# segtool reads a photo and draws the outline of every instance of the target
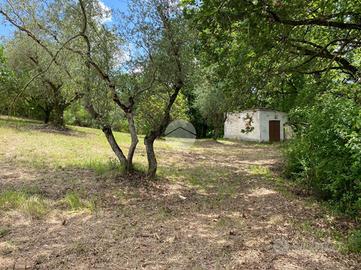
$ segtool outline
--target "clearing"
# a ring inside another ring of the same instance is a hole
[[[309,198],[296,195],[278,173],[281,163],[280,146],[204,140],[197,141],[190,149],[182,149],[174,143],[158,141],[156,147],[160,167],[158,181],[150,182],[145,180],[142,174],[127,176],[119,173],[111,151],[101,131],[87,128],[73,127],[67,132],[56,132],[37,123],[23,120],[1,118],[0,123],[0,269],[328,269],[361,269],[361,256],[342,252],[346,232],[352,228],[353,223],[334,215]],[[137,168],[141,171],[146,165],[144,147],[140,142],[136,155]],[[116,133],[117,138],[124,147],[129,143],[128,134]]]

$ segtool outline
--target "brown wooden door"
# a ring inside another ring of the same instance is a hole
[[[270,120],[269,123],[269,141],[272,142],[279,142],[280,140],[280,121],[278,120]]]

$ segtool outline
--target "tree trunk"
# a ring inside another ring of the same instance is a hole
[[[104,126],[102,129],[102,130],[106,137],[108,142],[112,149],[115,154],[120,162],[125,168],[127,171],[128,169],[128,163],[126,158],[124,154],[117,143],[113,134],[112,130],[110,126]]]
[[[133,159],[137,144],[138,144],[138,138],[136,129],[134,121],[134,116],[132,112],[128,113],[126,113],[127,121],[128,119],[129,130],[131,137],[131,144],[129,148],[127,159],[128,163],[128,171],[132,171],[133,169]]]
[[[51,109],[47,108],[48,109],[44,109],[44,123],[47,124],[48,124],[50,119]]]
[[[65,107],[60,104],[56,104],[53,109],[53,113],[51,123],[56,127],[63,128],[65,126],[64,119],[64,113]]]
[[[53,108],[52,113],[53,111],[51,122],[54,126],[60,128],[64,128],[65,124],[64,123],[64,113],[66,106],[64,98],[62,96],[61,90],[63,85],[62,83],[57,85],[52,82],[53,81],[46,80],[46,83],[49,85],[53,92],[53,97],[52,102]]]
[[[156,176],[157,166],[157,162],[154,150],[154,144],[155,138],[146,136],[144,140],[144,142],[146,149],[148,164],[148,171],[147,173],[148,177],[153,178]]]

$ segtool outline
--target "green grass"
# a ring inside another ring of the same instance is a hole
[[[62,167],[90,168],[95,167],[95,170],[102,171],[108,164],[100,164],[99,160],[106,161],[114,156],[101,130],[78,127],[70,127],[70,132],[61,133],[51,132],[41,129],[41,125],[37,125],[37,128],[30,128],[36,124],[25,123],[21,122],[22,128],[15,128],[11,122],[0,119],[0,145],[7,145],[10,147],[0,147],[0,155],[6,155],[7,159],[25,166],[39,168],[64,168]],[[130,140],[129,135],[125,133],[115,132],[115,137],[122,147],[128,146]]]
[[[38,195],[31,195],[30,193],[23,191],[4,191],[0,193],[0,209],[5,210],[17,210],[23,213],[28,215],[33,218],[40,218],[47,214],[49,210],[49,203]]]
[[[347,248],[350,252],[361,253],[361,228],[360,230],[356,230],[350,233],[347,240]]]
[[[56,201],[51,201],[44,198],[37,194],[32,194],[32,192],[27,190],[26,191],[22,190],[18,191],[14,190],[7,190],[0,193],[0,210],[7,211],[15,210],[28,216],[32,218],[39,219],[43,217],[49,213],[57,205]],[[96,209],[95,203],[93,200],[89,200],[81,199],[79,195],[75,192],[71,192],[66,194],[64,198],[59,201],[64,203],[69,211],[81,211],[85,210],[93,213]],[[1,236],[1,229],[0,234]]]
[[[101,130],[89,128],[73,126],[68,126],[69,131],[65,132],[55,132],[44,129],[42,129],[43,125],[39,122],[30,120],[4,117],[0,117],[0,145],[7,145],[10,147],[0,147],[0,156],[6,156],[7,160],[23,166],[38,169],[55,169],[72,168],[89,169],[94,171],[99,175],[111,174],[124,171],[117,161],[104,135]],[[136,154],[134,159],[135,167],[141,171],[145,170],[146,159],[144,146],[142,142],[143,136],[140,135]],[[130,137],[128,133],[118,132],[113,132],[118,143],[126,155],[130,142]],[[156,141],[155,146],[164,149],[169,148],[169,143],[162,141]]]
[[[72,211],[81,211],[86,210],[92,212],[94,212],[96,209],[95,202],[91,200],[87,200],[80,198],[80,197],[77,193],[73,192],[71,192],[66,194],[63,200],[67,207]]]
[[[297,224],[301,230],[307,232],[311,234],[318,239],[322,239],[329,235],[329,233],[327,230],[320,228],[315,227],[311,222],[307,220],[299,224]]]
[[[98,175],[104,176],[115,175],[119,173],[124,173],[125,169],[116,159],[108,159],[107,161],[101,160],[89,160],[89,162],[88,163],[84,163],[83,167],[92,170]]]
[[[255,165],[251,165],[250,167],[249,165],[249,170],[252,175],[256,175],[261,176],[268,178],[272,178],[272,173],[269,168],[265,166]]]

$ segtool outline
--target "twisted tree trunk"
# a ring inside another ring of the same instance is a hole
[[[148,177],[153,178],[156,176],[157,168],[157,161],[154,149],[154,142],[156,138],[154,135],[149,135],[151,136],[147,136],[144,138],[144,142],[146,149],[148,164],[148,169],[147,173]]]
[[[136,129],[134,121],[134,116],[132,112],[127,112],[126,115],[128,121],[130,136],[131,134],[131,145],[130,145],[127,157],[127,168],[128,172],[129,172],[133,171],[134,167],[133,166],[133,159],[134,155],[138,142],[138,138]]]
[[[104,126],[102,129],[102,130],[106,137],[108,142],[112,149],[115,154],[120,162],[125,168],[127,171],[128,169],[128,163],[127,159],[121,149],[117,143],[110,126]]]

